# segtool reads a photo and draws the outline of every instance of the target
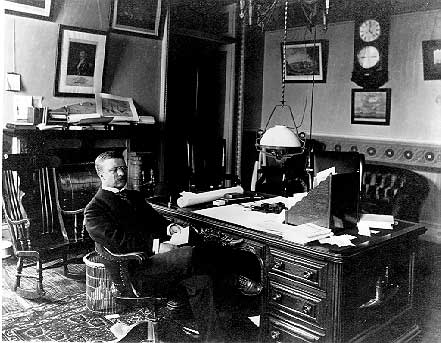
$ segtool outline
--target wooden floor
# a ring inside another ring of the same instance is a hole
[[[417,259],[415,281],[414,307],[416,312],[418,323],[422,329],[422,333],[416,342],[419,343],[434,343],[441,342],[441,246],[436,244],[421,240]],[[7,298],[3,297],[3,309],[8,308]],[[2,267],[11,264],[7,260],[3,260]],[[26,300],[21,304],[26,308]],[[2,273],[2,277],[5,278],[5,273]],[[2,291],[10,292],[10,290],[4,290]],[[5,286],[5,281],[1,283]]]

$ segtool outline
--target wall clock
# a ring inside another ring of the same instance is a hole
[[[390,17],[388,13],[384,12],[376,12],[366,13],[361,14],[355,19],[354,42],[354,64],[351,81],[364,88],[378,88],[385,84],[388,80],[388,55],[389,35]]]

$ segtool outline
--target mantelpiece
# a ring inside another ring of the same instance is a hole
[[[61,156],[63,162],[71,162],[70,159],[77,155],[83,160],[93,161],[97,151],[101,151],[104,149],[126,149],[129,151],[156,151],[158,144],[158,134],[156,125],[140,125],[136,126],[118,127],[111,130],[46,130],[42,131],[38,130],[21,130],[3,129],[4,153],[18,152],[37,153],[53,153]],[[15,146],[13,147],[4,146],[8,141]]]
[[[412,169],[428,169],[437,171],[441,171],[441,145],[414,143],[409,143],[398,141],[379,140],[360,138],[317,135],[313,137],[326,145],[326,150],[349,151],[357,151],[365,154],[366,162],[371,163],[392,164],[410,167]]]
[[[134,125],[117,127],[112,130],[20,130],[3,129],[3,153],[53,154],[61,159],[60,169],[69,172],[76,169],[80,165],[92,165],[97,155],[106,150],[127,151],[128,175],[128,187],[138,189],[149,180],[152,172],[160,179],[159,171],[158,156],[159,139],[157,127],[153,125]]]

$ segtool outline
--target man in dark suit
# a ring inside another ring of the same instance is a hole
[[[126,253],[138,251],[144,252],[147,258],[145,263],[131,266],[130,274],[136,279],[148,281],[149,290],[166,292],[178,286],[183,287],[186,291],[193,314],[198,323],[201,336],[205,341],[216,341],[222,336],[214,303],[212,278],[200,268],[195,260],[192,247],[186,247],[178,248],[169,243],[164,243],[168,236],[180,231],[180,226],[172,223],[165,219],[148,204],[140,192],[125,189],[127,178],[127,168],[123,157],[115,152],[103,152],[95,161],[96,171],[102,182],[101,188],[87,206],[85,212],[85,223],[87,231],[93,240],[115,253]],[[153,241],[157,237],[161,242],[159,253],[155,254],[153,250]]]
[[[149,291],[159,291],[166,292],[180,286],[186,291],[193,314],[199,325],[199,330],[202,338],[206,341],[212,342],[224,339],[214,302],[213,279],[213,271],[220,270],[218,261],[225,265],[222,252],[212,257],[212,249],[197,249],[189,246],[179,248],[169,243],[164,243],[170,235],[180,232],[181,227],[169,221],[153,209],[145,200],[143,195],[137,191],[124,189],[127,181],[127,167],[122,155],[112,151],[101,153],[95,160],[95,167],[98,175],[101,180],[101,187],[87,206],[85,212],[85,222],[86,228],[91,238],[114,253],[144,252],[147,258],[145,263],[132,265],[129,271],[133,279],[140,281],[145,280]],[[261,287],[256,285],[243,276],[239,276],[235,285],[244,295],[254,295],[260,293]],[[153,239],[157,239],[161,242],[158,253],[153,252]],[[118,279],[117,275],[112,276],[115,271],[109,270],[110,274],[114,282]]]

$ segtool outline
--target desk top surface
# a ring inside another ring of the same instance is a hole
[[[172,217],[199,223],[200,224],[208,224],[219,229],[223,232],[236,235],[273,246],[277,246],[282,248],[293,249],[338,259],[349,257],[357,254],[368,249],[373,249],[386,244],[390,244],[391,241],[403,239],[415,239],[426,231],[424,225],[420,224],[403,221],[397,221],[392,230],[374,230],[378,232],[368,236],[359,235],[357,229],[347,230],[338,233],[337,235],[348,234],[356,237],[351,242],[355,245],[339,247],[333,244],[321,244],[317,240],[304,244],[300,244],[283,239],[280,235],[250,228],[233,222],[211,217],[197,212],[201,212],[200,210],[212,207],[211,203],[187,208],[180,208],[175,205],[169,205],[165,198],[152,198],[148,200],[155,208],[164,214]]]

